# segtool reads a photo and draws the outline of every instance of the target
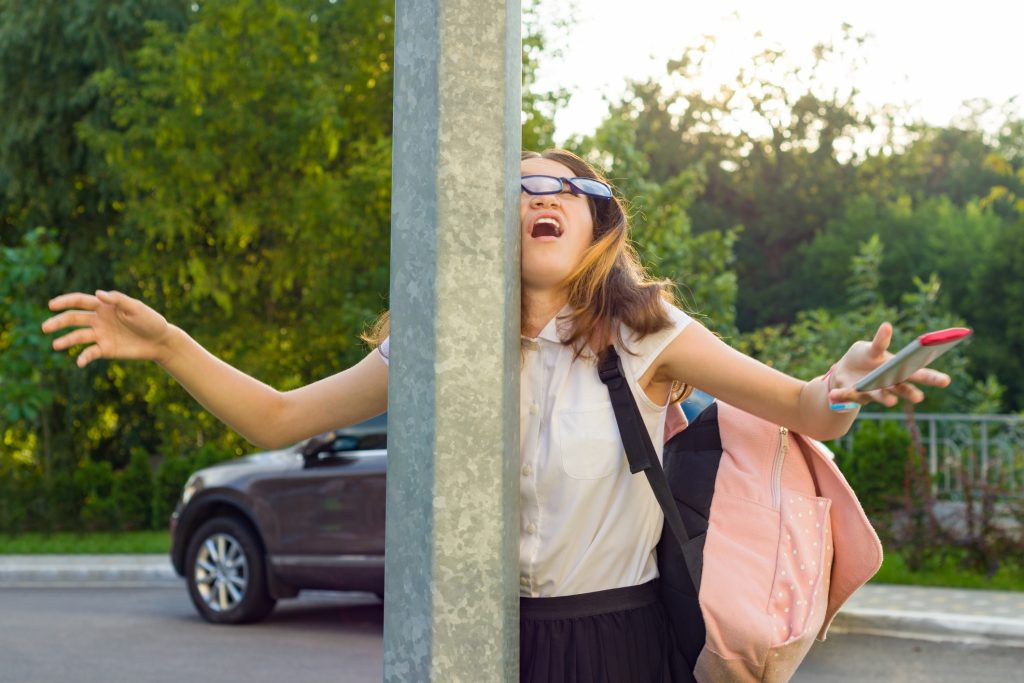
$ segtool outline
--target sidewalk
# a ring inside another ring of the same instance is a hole
[[[856,593],[833,622],[830,634],[856,633],[952,642],[991,644],[1024,648],[1024,592],[1011,592],[869,584]],[[176,575],[166,555],[52,555],[48,556],[0,555],[0,589],[60,587],[179,587],[184,590],[183,580]]]

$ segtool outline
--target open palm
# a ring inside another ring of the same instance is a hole
[[[77,292],[60,295],[49,301],[50,311],[61,312],[42,323],[42,331],[50,333],[70,328],[76,328],[53,341],[53,349],[58,350],[85,345],[77,360],[78,367],[84,367],[95,359],[107,358],[158,360],[169,333],[169,325],[163,316],[142,302],[118,292],[98,290],[95,295]]]

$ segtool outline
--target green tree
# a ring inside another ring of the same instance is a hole
[[[1007,388],[1006,403],[1011,410],[1024,411],[1024,278],[1020,277],[1024,269],[1024,151],[1024,121],[1018,120],[1008,125],[999,152],[990,156],[987,163],[996,172],[998,179],[981,202],[982,206],[1007,216],[1002,222],[984,235],[981,242],[984,258],[970,269],[961,305],[963,311],[970,311],[970,319],[976,330],[976,338],[971,348],[972,359],[976,366],[996,375]]]
[[[562,45],[559,41],[569,34],[569,28],[575,20],[576,2],[562,3],[554,6],[541,0],[527,0],[522,7],[522,149],[538,151],[554,146],[555,114],[569,102],[570,92],[564,86],[542,91],[538,84],[538,78],[542,63],[549,60],[557,60],[562,54]]]
[[[715,50],[713,37],[684,51],[681,57],[668,63],[668,74],[678,87],[655,81],[634,83],[624,101],[609,116],[627,116],[636,130],[636,148],[649,160],[651,181],[664,182],[699,164],[704,171],[703,189],[688,211],[696,233],[712,230],[726,231],[742,225],[743,232],[736,244],[736,271],[740,284],[736,303],[738,327],[746,330],[765,322],[789,319],[799,307],[801,287],[791,279],[793,248],[813,237],[842,206],[848,186],[855,176],[850,157],[855,135],[874,126],[873,114],[859,105],[856,87],[830,88],[821,72],[835,65],[855,67],[862,39],[848,30],[838,45],[818,45],[810,67],[791,66],[785,53],[767,46],[764,38],[754,37],[755,49],[748,66],[714,93],[699,86],[705,62]]]
[[[736,277],[732,270],[734,245],[739,231],[734,229],[724,231],[712,230],[695,235],[692,228],[689,212],[695,199],[703,190],[705,178],[700,165],[683,168],[673,177],[660,181],[653,179],[648,155],[638,147],[636,121],[638,114],[629,102],[615,108],[593,135],[572,143],[578,152],[599,167],[605,166],[605,172],[629,203],[632,239],[643,261],[655,276],[673,280],[683,306],[717,333],[732,337],[735,333]]]
[[[964,325],[964,321],[942,305],[938,278],[934,277],[927,281],[915,280],[913,289],[903,294],[895,304],[886,303],[879,288],[881,280],[879,272],[884,250],[881,240],[876,236],[861,245],[861,252],[855,257],[848,286],[850,306],[835,313],[822,308],[800,312],[792,325],[768,326],[744,335],[740,346],[744,351],[789,374],[807,379],[824,374],[856,339],[871,339],[880,323],[887,320],[893,323],[895,333],[889,349],[896,351],[917,336],[931,330]],[[919,406],[919,410],[935,412],[993,412],[998,410],[1002,388],[993,377],[980,381],[971,377],[967,355],[958,351],[939,359],[933,366],[949,374],[953,381],[948,389],[927,391],[925,401]]]
[[[388,2],[334,3],[306,0],[278,2],[212,0],[203,4],[184,34],[163,23],[149,23],[150,34],[126,76],[109,70],[95,79],[100,92],[112,101],[114,128],[82,127],[91,148],[103,156],[125,195],[113,241],[118,242],[115,285],[155,306],[231,363],[285,390],[322,377],[355,361],[365,351],[356,334],[385,305],[388,285],[393,8]],[[156,367],[127,365],[118,379],[122,392],[145,397],[163,452],[181,452],[211,441],[240,453],[241,441],[189,400]]]
[[[0,395],[4,396],[0,410],[0,466],[9,466],[13,461],[29,467],[36,462],[37,454],[41,454],[43,471],[48,471],[53,454],[53,433],[56,427],[51,420],[51,407],[55,399],[55,379],[57,359],[39,330],[39,322],[46,316],[45,300],[40,291],[40,285],[59,258],[61,248],[54,243],[52,232],[39,229],[26,234],[18,246],[0,247]]]
[[[158,19],[179,27],[187,20],[189,3],[180,1],[130,0],[0,0],[0,92],[4,93],[4,107],[0,109],[0,196],[3,200],[1,239],[7,243],[38,225],[57,227],[61,246],[66,250],[63,277],[102,275],[101,261],[89,257],[108,220],[105,206],[119,194],[104,173],[104,159],[82,144],[74,130],[85,121],[98,126],[109,120],[109,103],[101,98],[90,76],[107,68],[122,72],[128,67],[128,55],[142,43],[145,20]]]
[[[48,378],[37,386],[53,395],[43,402],[15,397],[6,405],[10,411],[29,412],[37,416],[22,423],[23,435],[3,446],[8,453],[15,441],[44,460],[43,474],[48,480],[57,468],[74,468],[81,449],[120,453],[109,407],[121,401],[117,411],[122,425],[137,423],[129,416],[146,414],[144,405],[121,398],[105,370],[81,371],[57,359],[37,330],[46,313],[45,300],[56,292],[108,285],[114,245],[106,237],[117,216],[110,208],[118,205],[121,195],[119,184],[107,174],[106,158],[83,143],[76,132],[81,125],[109,126],[111,102],[100,94],[92,78],[101,69],[125,74],[131,67],[129,57],[144,39],[146,20],[160,19],[170,26],[183,27],[191,14],[190,2],[142,0],[66,0],[0,0],[0,90],[5,100],[0,112],[0,245],[22,245],[41,225],[51,229],[47,242],[60,252],[27,289],[24,282],[0,281],[0,288],[23,288],[16,307],[6,309],[20,330],[13,336],[35,346],[31,353],[0,353],[8,359],[0,362],[8,372],[15,360],[31,365]],[[124,434],[126,439],[145,444],[147,434]],[[3,425],[10,437],[11,420]]]

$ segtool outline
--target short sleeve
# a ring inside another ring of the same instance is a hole
[[[634,332],[622,336],[627,340],[627,347],[632,353],[626,353],[627,362],[633,378],[638,380],[668,345],[674,339],[694,320],[686,313],[670,303],[663,301],[663,306],[670,322],[670,326],[662,330],[638,339]]]
[[[390,347],[390,337],[388,336],[378,345],[377,350],[385,364],[385,365],[389,365]]]

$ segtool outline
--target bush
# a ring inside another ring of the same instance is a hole
[[[117,528],[119,514],[113,495],[115,483],[115,475],[110,462],[95,462],[86,458],[75,472],[73,477],[82,505],[79,517],[83,528],[88,531],[108,530]]]
[[[152,515],[153,528],[163,528],[175,507],[185,482],[193,470],[191,459],[175,455],[164,458],[157,470],[153,486]]]
[[[46,488],[45,499],[48,504],[48,522],[41,530],[54,531],[76,531],[81,529],[81,513],[83,505],[83,496],[76,482],[75,473],[62,470],[51,472]]]
[[[39,467],[15,464],[0,470],[0,532],[17,533],[37,529],[47,529],[51,523],[46,502],[45,487]]]
[[[147,453],[142,448],[132,448],[130,462],[125,469],[117,473],[113,494],[115,504],[120,514],[118,529],[128,531],[151,529],[153,490],[153,478]]]
[[[911,443],[910,436],[905,426],[895,421],[865,421],[859,424],[853,436],[853,446],[849,451],[837,446],[833,449],[836,454],[836,462],[855,491],[866,513],[871,517],[884,515],[900,505],[903,497],[906,464]]]

